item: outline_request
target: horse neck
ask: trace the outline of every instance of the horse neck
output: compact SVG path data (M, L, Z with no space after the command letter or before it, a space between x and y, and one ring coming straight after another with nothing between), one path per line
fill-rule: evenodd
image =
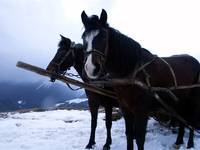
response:
M82 73L84 65L84 54L83 49L79 48L81 49L76 49L75 54L75 58L74 62L75 60L74 67L77 72L78 72L79 76L83 79Z
M141 56L140 54L141 57L140 58L141 62L140 60L141 64L141 65L150 61L154 58L155 58L156 55L154 55L147 50L148 49L142 48L141 49Z
M141 47L139 43L128 37L111 28L109 28L109 46L107 54L107 58L105 66L108 73L110 73L111 76L118 77L124 77L128 75L133 72L136 67L140 61L141 57L142 51L144 51Z

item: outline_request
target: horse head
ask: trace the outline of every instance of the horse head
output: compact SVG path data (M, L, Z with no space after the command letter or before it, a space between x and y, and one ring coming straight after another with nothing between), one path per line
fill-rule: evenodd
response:
M101 13L100 18L98 16L94 15L93 15L90 17L88 17L84 10L81 15L82 22L85 28L85 30L82 36L83 42L84 47L85 45L86 51L86 57L85 61L84 70L87 76L91 79L95 79L99 78L102 74L104 68L103 64L104 66L106 56L106 52L108 47L108 33L107 26L108 28L107 19L107 14L105 10L103 9Z
M51 60L46 69L47 70L51 72L56 73L62 74L68 69L72 66L73 66L75 57L74 50L74 45L75 45L70 39L65 37L61 35L61 39L58 45L58 49L57 52L52 60ZM55 79L52 75L51 80L53 83L55 80Z

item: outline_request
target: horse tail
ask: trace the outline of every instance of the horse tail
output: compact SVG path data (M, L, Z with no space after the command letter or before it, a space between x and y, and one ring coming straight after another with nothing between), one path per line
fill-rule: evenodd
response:
M199 61L194 58L195 62L193 62L197 64L194 66L194 71L195 69L197 73L196 80L195 78L194 84L196 84L200 83L200 65ZM198 70L196 70L196 69L197 69Z
M199 66L199 71L198 76L197 83L200 83L200 64Z
M195 125L195 128L200 131L200 110L199 112L200 105L200 101L197 100L200 98L199 90L200 92L200 87L198 87L194 89L194 93L193 93L195 97L196 94L196 100L195 101L197 102L193 103L196 105L195 115L196 113L197 117L196 115L197 119L195 123L196 127ZM196 84L200 84L200 64L199 62L198 69L198 74L197 75Z
M197 75L195 81L194 80L195 83L193 84L200 84L200 63L198 61L198 67L196 64L195 68L198 69L196 71Z

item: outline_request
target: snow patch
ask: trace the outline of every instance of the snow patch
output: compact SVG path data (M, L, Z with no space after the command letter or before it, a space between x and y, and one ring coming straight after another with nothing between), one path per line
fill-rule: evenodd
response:
M66 101L66 102L70 103L68 104L76 103L76 104L87 101L89 99L85 98L77 98L72 100Z

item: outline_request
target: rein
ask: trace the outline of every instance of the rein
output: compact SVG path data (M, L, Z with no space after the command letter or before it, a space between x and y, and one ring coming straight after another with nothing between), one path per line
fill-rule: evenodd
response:
M78 75L72 74L74 73L68 73L66 71L64 75L66 75L70 77L75 77L80 79L80 76ZM81 87L79 87L75 89L76 88L72 88L72 86L68 83L65 84L69 87L67 88L71 89L73 91L77 91L81 89L83 88Z
M71 52L72 56L72 59L75 60L75 51L74 53L75 47L75 42L72 42L70 46L70 48L68 52L66 53L64 57L62 57L61 61L58 63L56 63L52 61L51 64L53 64L57 66L59 71L60 69L61 64L65 61L70 54ZM67 73L67 71L66 71L61 74L66 75L68 75L66 76L80 78L80 76L79 75L75 75L71 73ZM74 91L76 91L83 88L80 87L75 89L71 87L72 86L68 83L65 84L69 87L68 88ZM73 61L73 67L75 65L75 61Z
M75 89L73 88L72 87L69 83L66 83L66 84L70 90L71 89L73 91L77 91L83 88L80 87Z
M101 57L105 58L105 54L99 51L94 49L95 50L93 50L86 52L85 51L86 56L90 55L90 54L94 53L100 56Z

